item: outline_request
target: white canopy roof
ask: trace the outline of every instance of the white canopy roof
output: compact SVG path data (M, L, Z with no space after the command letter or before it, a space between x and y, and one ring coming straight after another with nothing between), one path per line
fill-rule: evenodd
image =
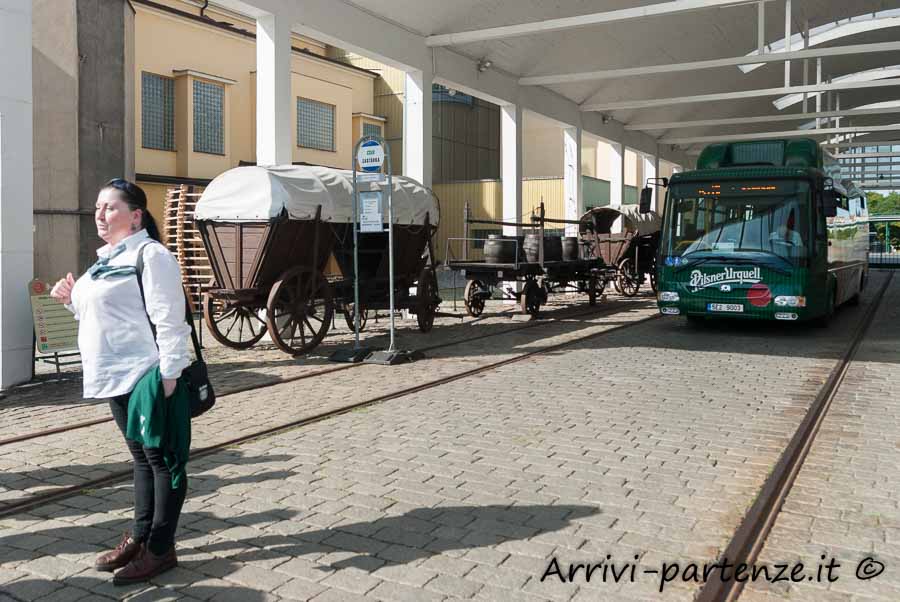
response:
M266 221L276 218L285 210L290 219L313 219L321 205L321 219L326 222L349 223L353 220L353 171L323 167L286 165L269 167L250 166L231 169L216 177L208 186L197 203L195 214L196 220L235 221ZM431 191L408 177L392 176L392 203L394 224L423 224L427 214L431 224L437 226L440 220L438 201ZM382 186L371 182L364 182L359 185L360 192L381 190Z
M662 222L661 218L656 212L640 213L638 205L624 205L618 208L626 220L632 222L625 225L630 229L636 230L639 235L646 235L661 231Z

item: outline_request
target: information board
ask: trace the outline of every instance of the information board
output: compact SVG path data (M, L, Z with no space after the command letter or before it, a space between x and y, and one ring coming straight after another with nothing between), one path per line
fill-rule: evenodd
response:
M359 192L360 208L359 232L384 232L383 224L384 220L382 210L382 196L380 191Z
M46 354L77 350L77 337L78 325L72 313L61 303L49 296L50 287L42 281L35 279L28 284L32 310L37 352Z

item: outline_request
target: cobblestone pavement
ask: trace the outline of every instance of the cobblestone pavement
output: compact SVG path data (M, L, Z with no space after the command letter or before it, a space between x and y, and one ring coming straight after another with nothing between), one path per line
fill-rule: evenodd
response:
M488 600L690 600L697 584L670 584L660 596L657 576L642 573L673 561L711 562L723 548L850 337L864 309L842 310L831 329L816 330L793 324L723 324L694 329L680 320L655 320L461 380L197 459L190 464L190 491L178 538L181 566L148 585L113 589L107 576L90 568L95 554L118 540L129 521L131 490L126 484L90 491L0 521L0 590L20 600L81 600L123 597L151 600L433 600L474 598ZM283 416L287 404L368 395L390 369L391 380L412 378L414 365L376 370L374 377L348 383L334 377L277 385L260 398L239 394L244 421L276 405L264 420ZM583 569L571 584L541 577L553 557L567 576L569 564L608 560L620 571L626 562L636 562L635 582L614 583L599 570L586 583ZM101 437L62 440L30 451L43 458L75 448L83 452L109 440L108 456L121 457L121 442L110 432ZM447 356L420 364L435 379L444 366L502 358L496 338L484 340L484 355L476 359ZM559 323L560 335L529 341L525 331L508 335L524 349L573 335ZM577 336L624 321L619 315L580 327ZM30 453L22 449L2 470L20 470ZM875 274L864 305L884 276ZM197 430L211 434L218 420ZM239 429L223 420L220 428Z
M0 440L28 433L108 416L107 403L83 399L80 365L67 366L59 377L51 366L39 362L35 380L30 384L13 389L0 402ZM203 337L204 353L219 393L224 394L239 387L270 384L333 368L335 364L328 361L328 357L338 348L352 345L353 337L342 316L336 316L334 327L321 345L310 354L295 358L284 353L271 343L260 342L250 350L241 351L221 346L207 331ZM433 330L426 335L419 332L414 315L409 319L396 321L396 342L404 348L420 348L466 341L474 336L482 336L522 327L525 316L517 315L518 306L491 301L484 315L476 319L466 316L464 320L448 317L437 318ZM553 297L542 313L547 319L591 311L583 295L560 295ZM362 344L372 347L387 347L389 318L382 316L376 321L373 317L361 335ZM648 302L647 296L632 300L611 296L609 302L598 304L597 311L628 302ZM440 309L445 312L464 314L466 310L461 302L445 303Z
M314 376L299 382L278 384L261 389L220 397L214 410L192 422L193 448L214 445L270 427L333 410L360 401L426 383L539 348L574 339L655 314L654 303L645 301L622 303L622 312L598 315L592 314L545 323L533 328L512 330L506 317L505 333L491 338L458 338L459 344L430 351L426 360L392 368L388 379L383 366L361 365L332 374ZM109 422L86 428L0 446L0 507L55 488L74 485L126 469L130 456L121 443L121 437L114 423ZM92 404L97 409L108 415L108 407Z
M800 583L750 584L741 599L750 600L813 600L817 601L900 600L900 394L900 353L900 287L896 276L878 311L875 322L850 367L762 551L758 563L805 563L808 575L816 575L819 564L827 564L832 557L842 566L832 570L838 580L831 583L815 580ZM859 565L868 556L884 565L884 573L867 580L861 580L856 577Z

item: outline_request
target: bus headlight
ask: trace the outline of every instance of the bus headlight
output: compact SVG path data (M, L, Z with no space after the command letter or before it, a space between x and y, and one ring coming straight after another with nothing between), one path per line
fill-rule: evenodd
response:
M802 296L776 296L774 300L775 305L781 307L806 307L806 298Z
M659 301L664 302L677 302L680 300L679 293L675 292L664 292L659 292Z

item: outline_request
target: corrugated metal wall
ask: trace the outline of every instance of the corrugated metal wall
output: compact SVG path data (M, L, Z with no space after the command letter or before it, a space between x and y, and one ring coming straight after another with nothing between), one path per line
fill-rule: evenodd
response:
M542 200L545 208L545 217L552 218L565 219L564 186L563 178L534 178L523 180L523 200L522 204L523 214L521 221L527 222L533 212L537 215L539 206Z
M468 201L470 205L471 217L475 219L502 219L502 188L500 180L472 181L434 184L433 190L440 200L441 220L435 240L435 252L439 260L444 260L448 238L462 238L464 234L463 217L465 203ZM500 228L489 225L471 224L470 237L476 237L478 229L486 238L486 231L497 232ZM451 256L457 259L462 257L462 241L451 241ZM469 259L481 259L483 255L469 243Z

